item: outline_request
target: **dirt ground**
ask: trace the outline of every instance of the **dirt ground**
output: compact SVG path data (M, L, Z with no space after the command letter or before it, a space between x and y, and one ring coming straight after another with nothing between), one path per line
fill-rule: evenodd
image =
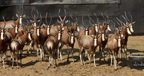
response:
M63 50L63 60L57 60L57 64L58 64L56 68L50 67L48 71L47 69L48 65L48 57L46 53L45 57L43 62L39 57L39 61L35 60L37 59L36 54L33 54L29 56L27 56L26 49L28 47L25 47L23 52L22 67L19 69L16 68L16 63L13 70L11 66L10 55L9 50L7 54L8 56L8 60L9 61L5 62L6 69L3 69L2 64L1 62L0 65L0 76L144 76L144 68L138 68L130 69L127 65L127 64L126 60L120 60L119 58L117 66L118 70L116 71L114 71L114 66L110 66L109 64L111 63L108 61L109 56L108 55L107 48L105 52L106 56L106 63L102 62L100 65L99 58L99 54L97 50L96 55L96 63L97 67L94 67L93 62L93 58L91 64L89 64L88 59L86 54L85 58L85 62L86 64L82 66L80 63L79 54L78 45L76 41L75 45L74 54L74 58L75 62L72 62L72 58L71 57L73 55L70 55L70 61L69 63L66 62L67 56L66 47L63 47L62 52ZM144 36L131 36L129 37L128 46L128 54L130 55L131 53L144 52ZM103 59L102 60L103 62Z

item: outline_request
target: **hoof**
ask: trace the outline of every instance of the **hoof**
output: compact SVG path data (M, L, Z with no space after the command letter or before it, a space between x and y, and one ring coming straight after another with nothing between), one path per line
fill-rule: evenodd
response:
M117 69L114 69L114 71L117 71Z
M12 69L14 69L13 66Z

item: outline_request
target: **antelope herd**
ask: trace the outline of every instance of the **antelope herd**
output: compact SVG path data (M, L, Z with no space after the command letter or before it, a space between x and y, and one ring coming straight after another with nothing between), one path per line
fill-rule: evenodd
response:
M104 58L104 62L105 60L105 55L104 50L105 52L105 46L107 46L109 53L111 56L111 60L110 65L112 65L112 61L114 61L114 68L116 71L116 64L117 62L116 57L120 52L123 56L124 54L127 59L127 53L126 55L128 38L134 31L132 26L136 22L132 22L133 20L131 15L128 11L130 19L128 17L126 11L122 17L125 21L126 22L123 22L118 18L117 17L112 20L109 20L109 18L105 13L101 13L102 16L104 21L102 22L101 23L99 19L95 13L94 14L96 18L93 20L89 15L88 17L88 21L87 26L84 22L82 16L82 25L84 25L84 30L80 29L77 18L70 15L71 19L70 20L66 20L66 10L64 10L65 15L63 19L60 15L60 9L58 10L58 14L59 20L56 22L60 24L58 25L51 25L52 19L52 17L50 13L46 13L45 17L45 21L46 23L44 28L40 26L42 26L42 15L40 14L39 13L37 9L32 9L31 11L31 15L33 19L33 20L28 19L26 15L24 15L22 11L20 14L16 14L17 18L16 22L12 16L12 20L7 21L6 22L4 17L2 16L3 20L5 20L0 22L1 29L0 30L0 47L1 59L3 62L3 68L5 68L4 61L6 57L7 48L9 47L10 49L12 64L12 69L14 65L14 61L16 61L17 67L19 69L18 60L20 60L20 66L22 63L22 54L24 46L27 44L27 54L29 55L30 50L33 46L33 51L31 49L31 53L32 52L34 51L37 55L37 59L39 59L39 54L42 60L45 56L44 53L47 53L49 57L49 64L47 69L49 69L51 63L55 68L57 64L55 60L60 58L62 61L62 48L64 44L65 46L66 44L68 53L67 62L69 61L69 54L72 53L72 58L74 63L73 54L75 42L76 38L79 46L79 54L81 65L85 65L84 58L85 52L87 49L89 62L91 62L91 58L93 55L94 63L95 68L96 66L95 59L97 47L99 47L99 54L100 58L98 59ZM24 25L22 22L23 19L27 19L26 20L27 25ZM113 26L114 28L114 32L112 32L109 26ZM47 19L47 17L49 14L49 23ZM34 45L36 45L36 50L35 50ZM69 24L66 27L65 24ZM91 51L93 52L91 55ZM89 28L92 27L92 29Z

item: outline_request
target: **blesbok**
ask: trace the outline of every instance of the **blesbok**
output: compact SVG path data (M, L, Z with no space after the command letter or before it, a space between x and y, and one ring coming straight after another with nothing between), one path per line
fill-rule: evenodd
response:
M8 32L7 33L5 29L6 23L6 22L3 16L4 24L3 26L5 27L1 27L0 32L0 53L1 55L0 59L2 59L3 63L3 68L5 68L4 61L4 60L6 57L6 53L8 45L12 38L11 34ZM1 25L0 24L0 26L1 26Z
M42 20L41 13L40 16L40 21L37 27L37 23L36 26L33 31L32 37L32 41L33 41L35 45L36 43L37 55L37 59L38 61L38 56L40 56L38 55L40 50L40 55L42 59L43 60L44 53L43 49L44 41L45 43L45 38L41 31L40 32L41 28L40 27Z
M66 19L66 10L64 10L65 14L64 18L62 19L60 15L60 10L59 8L58 15L58 16L60 20L57 20L58 24L59 23L61 24L59 25L55 26L51 27L50 31L50 35L53 36L57 35L58 30L60 30L61 28L63 32L65 23L67 23L69 21L64 19ZM57 30L57 26L58 26L58 28Z
M69 29L72 33L75 31L79 32L80 31L78 23L78 19L76 17L75 19L71 16L73 15L70 15L72 19L73 20L72 25Z
M64 46L62 45L66 45L67 47L68 56L67 59L67 63L69 60L69 56L70 52L72 52L72 59L74 63L73 55L73 51L75 40L75 31L73 31L73 33L70 29L70 34L68 31L64 31L62 35L61 42L62 43L60 48L59 46L59 50L60 49ZM60 58L62 61L62 58L61 49L60 52ZM69 25L71 25L71 21L69 21ZM75 28L73 29L75 30ZM71 46L71 50L70 49Z
M129 30L132 29L130 25L127 25L127 23L128 23L126 19L122 14L122 16L126 21L126 23L123 22L117 18L116 18L123 26L124 24L122 33L124 36L125 37L121 40L122 42L121 51L123 51L123 54L124 52L127 60L127 52L126 54L127 50L127 47L128 37L133 33Z
M23 35L24 28L23 30L22 24L21 27L18 23L17 25L15 21L14 20L14 16L12 19L14 23L14 26L12 23L13 28L9 28L8 31L12 36L14 38L18 37L19 36Z
M114 32L116 33L112 35L114 36L109 37L108 40L107 45L108 49L111 53L111 60L110 65L112 65L112 58L114 58L114 68L116 71L117 67L116 66L117 62L116 57L118 54L119 49L121 46L121 35L119 34L118 36L117 31ZM115 22L114 25L115 27ZM114 27L114 29L115 29L115 28ZM109 35L110 35L110 34L109 33Z
M88 55L89 63L91 62L91 50L93 50L94 66L96 67L95 60L95 51L98 45L98 34L94 35L94 34L93 32L93 36L87 35L82 35L78 42L80 42L78 44L80 48L80 60L82 65L85 64L84 61L82 54L86 48L87 49L89 50L88 53L89 51Z
M27 31L21 36L20 36L16 39L17 38L13 39L12 40L9 47L12 55L12 69L14 65L14 59L16 59L17 68L19 69L18 63L18 59L21 59L20 60L20 67L22 63L22 54L23 48L25 45L25 44L27 41L32 39L31 36L31 32L28 28ZM19 57L20 58L18 58L18 57Z
M62 29L59 30L57 25L58 33L57 31L57 35L53 36L51 36L46 40L44 44L44 49L45 47L47 54L48 52L49 58L49 64L47 69L49 69L50 65L52 64L55 69L56 65L56 60L57 50L59 46L59 44L62 34ZM55 59L55 63L54 64L53 59Z
M15 22L18 26L21 26L22 24L22 19L27 15L23 14L23 5L21 8L20 6L18 7L16 7L17 13L16 15L17 19ZM11 26L15 24L14 23L13 20L8 20L7 22L6 20L6 24L5 28L14 28ZM3 27L4 23L3 20L2 22L1 20L0 25L2 25ZM19 8L19 10L17 9Z

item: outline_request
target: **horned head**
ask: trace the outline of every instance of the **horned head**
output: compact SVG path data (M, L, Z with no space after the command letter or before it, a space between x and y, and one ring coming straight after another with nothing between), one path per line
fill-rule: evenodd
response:
M52 19L52 17L50 13L49 12L50 21L48 25L47 17L48 13L46 13L45 19L46 23L47 27L46 25L47 34L49 37L51 25Z

